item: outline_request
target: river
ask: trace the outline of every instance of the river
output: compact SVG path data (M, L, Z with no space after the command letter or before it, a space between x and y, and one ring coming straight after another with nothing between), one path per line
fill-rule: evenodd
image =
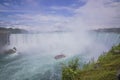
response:
M88 61L92 58L95 58L97 61L98 56L102 53L109 50L113 45L116 45L120 43L120 34L112 33L99 33L95 32L91 33L87 33L81 32L83 33L77 32L55 32L53 33L48 33L30 34L11 34L9 38L9 47L16 47L17 49L17 53L0 58L0 80L61 80L61 63L63 63L69 59L70 59L76 56L81 58L81 63L83 63ZM55 56L60 54L63 54L67 57L58 60L54 59Z

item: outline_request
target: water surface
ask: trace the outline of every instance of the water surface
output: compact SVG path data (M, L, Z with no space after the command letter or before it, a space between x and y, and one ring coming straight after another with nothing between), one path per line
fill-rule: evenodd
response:
M71 33L50 33L32 34L14 34L10 35L9 41L10 41L9 45L10 47L14 47L14 45L17 49L17 53L0 58L0 80L61 80L61 63L65 62L64 61L69 59L73 57L74 56L78 56L82 58L81 62L87 61L94 57L95 58L97 59L98 56L105 51L109 50L113 45L118 45L116 44L120 43L120 36L119 34L109 33L97 33L91 34L77 33L73 33L69 32ZM63 54L67 57L59 60L55 60L54 57L59 54Z

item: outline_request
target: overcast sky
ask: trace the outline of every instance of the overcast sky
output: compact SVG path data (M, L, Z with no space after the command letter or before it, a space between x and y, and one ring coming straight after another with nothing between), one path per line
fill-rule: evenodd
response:
M44 31L59 30L81 30L101 28L112 27L120 27L120 0L0 0L0 26L3 27L16 27L28 29Z

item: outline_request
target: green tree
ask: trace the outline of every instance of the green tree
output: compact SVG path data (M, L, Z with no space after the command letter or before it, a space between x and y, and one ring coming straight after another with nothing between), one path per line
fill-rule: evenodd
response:
M68 62L68 65L64 65L62 68L62 80L80 80L80 77L78 77L79 69L78 71L79 67L79 59L77 58Z

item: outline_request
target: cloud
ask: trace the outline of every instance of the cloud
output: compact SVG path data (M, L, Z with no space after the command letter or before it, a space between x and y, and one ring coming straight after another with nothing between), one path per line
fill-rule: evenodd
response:
M74 16L69 17L65 17L65 16L61 18L61 16L57 15L59 16L57 16L52 15L51 17L51 13L49 16L44 16L38 17L37 15L35 19L37 19L37 16L40 20L41 19L45 21L46 20L51 23L52 23L51 26L55 26L55 21L58 27L59 26L64 26L64 27L73 31L77 31L84 30L100 28L113 27L120 27L119 24L120 26L120 19L119 15L120 17L120 12L118 12L119 10L120 4L119 6L120 2L116 2L111 0L88 0L88 2L83 6L76 9L69 7L52 7L52 8L57 10L60 9L60 10L63 9L69 10L75 13ZM53 24L52 22L53 20Z
M0 10L3 10L7 8L1 4L0 5Z
M98 27L107 26L115 27L115 25L110 23L114 23L115 22L116 24L116 20L118 22L120 21L119 15L120 17L120 12L118 11L120 7L120 2L114 2L110 0L88 0L88 1L85 6L81 7L80 8L75 10L76 14L73 19L75 19L81 21L82 21L83 24L87 24L90 28L90 26L94 28L100 26ZM117 22L116 26L119 26L120 24L119 22L118 24Z
M63 23L63 27L64 26L72 30L73 31L89 30L90 29L103 28L110 27L108 28L113 27L120 27L120 16L119 18L120 14L119 10L120 6L120 2L116 2L111 0L88 0L88 3L87 1L86 5L83 6L76 9L71 9L64 7L66 8L60 8L61 9L67 9L73 11L75 13L73 17L72 15L69 19L68 17L69 21L67 23ZM55 9L59 9L59 8L55 8Z
M10 19L10 21L14 27L17 27L22 28L23 26L24 29L28 29L27 28L31 30L34 29L32 30L43 31L49 31L64 30L68 30L65 26L64 28L64 24L68 22L69 22L70 18L69 19L64 16L48 14L49 15L43 14L13 14L15 15L10 15L6 18Z
M15 12L25 12L23 13L28 12L32 12L34 11L26 10L16 10L4 9L5 10L0 10L0 12L10 12L8 13Z
M73 11L75 9L71 7L66 7L64 6L60 7L56 6L51 6L53 7L49 7L53 10L66 10Z
M31 14L32 10L26 10L28 11L22 10L0 10L0 12L27 12L29 13L22 14L16 13L18 14L10 15L8 17L9 19L13 19L13 21L12 23L18 24L24 27L32 27L33 30L33 25L35 30L53 30L53 31L57 29L62 29L60 28L67 30L77 31L84 30L99 28L110 27L120 27L119 24L120 26L120 14L119 10L120 6L120 2L117 2L113 0L85 0L86 2L86 4L82 6L76 7L78 8L64 6L54 6L50 7L50 10L56 11L56 12L56 14L52 13L48 14L43 14L40 12L36 13L32 13ZM73 15L69 16L65 16L64 13L65 15L64 11L62 14L64 15L59 15L59 12L58 14L57 10L68 10L69 12L73 12ZM37 2L33 0L28 0L29 3L32 3L32 1ZM14 25L17 27L18 27L18 25Z

